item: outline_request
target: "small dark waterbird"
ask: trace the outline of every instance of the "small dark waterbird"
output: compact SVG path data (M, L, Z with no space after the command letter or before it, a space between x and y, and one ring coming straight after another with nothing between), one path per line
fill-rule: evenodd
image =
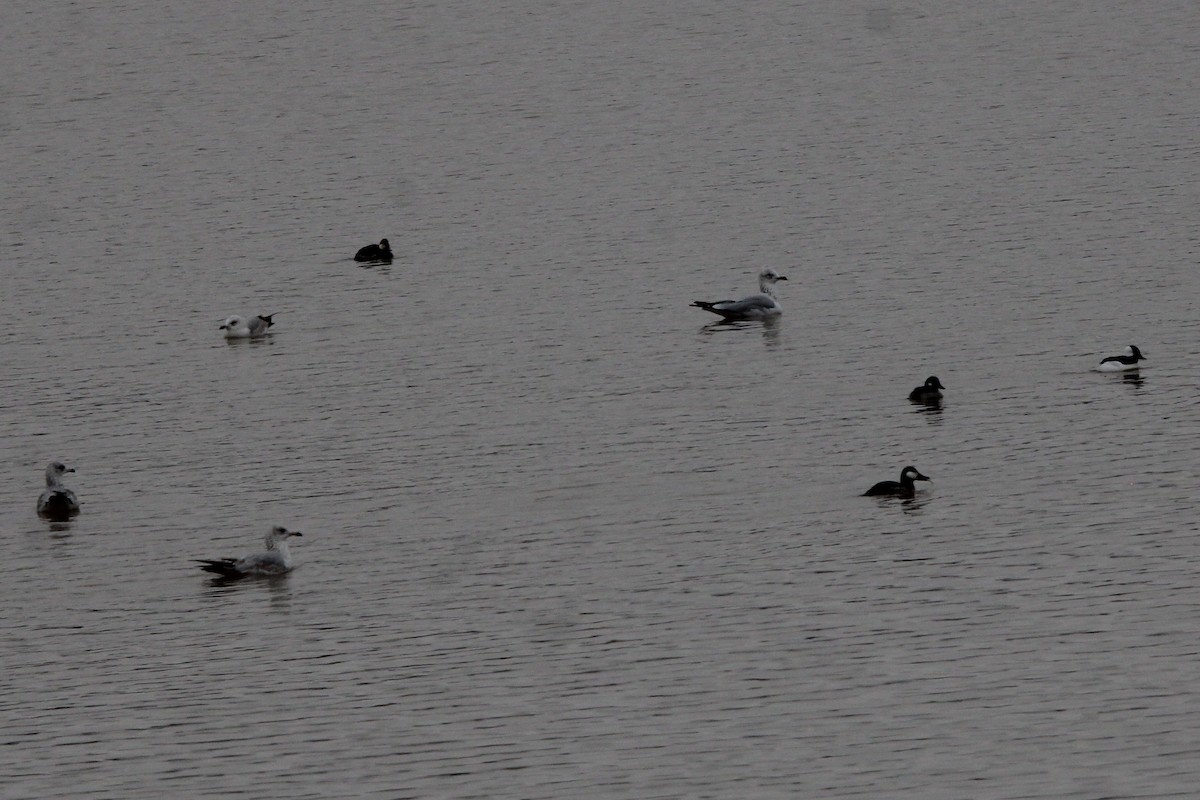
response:
M393 254L388 239L384 238L377 244L371 244L363 247L358 250L354 257L355 262L366 262L375 261L390 262L393 258Z
M907 498L913 497L915 493L915 480L927 481L931 479L921 474L914 466L905 466L901 472L900 481L884 481L877 483L865 492L863 496L891 496Z
M1129 345L1124 355L1107 357L1102 360L1098 368L1101 371L1128 371L1140 369L1139 361L1146 359L1137 346Z
M924 384L913 389L909 394L908 399L915 402L927 402L939 400L943 397L941 390L945 389L936 376L931 376L926 379Z

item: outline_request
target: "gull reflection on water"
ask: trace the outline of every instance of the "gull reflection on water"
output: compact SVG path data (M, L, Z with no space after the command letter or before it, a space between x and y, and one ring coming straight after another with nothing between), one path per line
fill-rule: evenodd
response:
M230 596L237 592L266 592L271 608L286 611L291 609L293 592L289 578L296 570L281 575L248 579L232 579L220 576L215 576L203 582L204 593L213 598Z
M780 342L781 318L777 316L761 320L719 320L703 325L700 333L707 334L741 331L757 328L761 328L763 338L768 346L778 346Z

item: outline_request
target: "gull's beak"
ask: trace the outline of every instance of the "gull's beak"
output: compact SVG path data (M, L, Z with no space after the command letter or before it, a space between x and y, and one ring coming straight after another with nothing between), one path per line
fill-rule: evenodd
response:
M292 536L298 536L298 537L303 535L301 532L297 531L289 531L289 535Z
M74 473L76 469L72 468L68 468L64 471Z
M780 276L776 279L779 280L787 280L789 279L785 276Z

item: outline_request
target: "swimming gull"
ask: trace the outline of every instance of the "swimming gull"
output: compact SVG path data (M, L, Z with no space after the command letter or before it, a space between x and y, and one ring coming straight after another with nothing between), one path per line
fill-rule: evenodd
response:
M238 559L228 558L213 560L199 560L202 569L226 578L238 578L254 576L265 577L284 575L292 570L293 566L287 543L289 537L302 536L301 532L290 530L282 526L275 526L266 534L265 541L266 551Z
M394 258L388 241L385 237L378 245L372 244L365 246L358 250L354 257L355 262L380 261L390 261Z
M275 314L269 315L258 315L251 317L245 317L238 315L228 317L220 327L226 339L253 338L264 336L273 324L272 318Z
M719 315L726 321L763 319L781 315L782 309L774 296L774 288L775 282L788 279L772 268L768 268L759 273L759 293L750 295L739 300L726 300L713 302L701 301L694 301L691 305Z
M79 513L80 509L78 501L74 493L62 485L62 476L69 472L75 472L74 468L68 468L60 461L51 461L45 471L45 478L46 488L41 494L37 502L37 513L41 516L53 521L65 521Z

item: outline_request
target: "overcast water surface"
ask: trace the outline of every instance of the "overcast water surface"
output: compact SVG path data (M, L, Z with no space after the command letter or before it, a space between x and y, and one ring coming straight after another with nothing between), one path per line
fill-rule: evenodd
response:
M930 2L271 2L48 3L10 0L0 8L0 321L0 794L7 798L954 798L1193 798L1200 779L1200 544L1197 539L1200 35L1194 3ZM216 585L193 562L255 551L272 523L301 529L289 577ZM744 295L767 265L785 274L778 322L723 326L689 302ZM84 511L67 525L38 520L33 507L49 460L64 460ZM911 502L860 496L909 463L933 479ZM271 337L227 344L217 327L230 313L277 313ZM1134 343L1149 357L1136 376L1098 374L1095 364ZM948 387L941 406L911 405L905 395L931 374ZM386 236L397 256L391 265L357 265L354 250Z

